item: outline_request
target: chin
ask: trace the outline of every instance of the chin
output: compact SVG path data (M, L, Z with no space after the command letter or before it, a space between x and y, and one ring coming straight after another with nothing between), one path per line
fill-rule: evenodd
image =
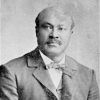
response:
M46 49L45 51L47 55L51 55L56 56L61 54L61 51L59 49L55 49L51 48L53 49Z
M48 45L44 46L44 49L42 46L42 51L47 55L58 56L64 53L65 48L64 48L57 46L46 46Z

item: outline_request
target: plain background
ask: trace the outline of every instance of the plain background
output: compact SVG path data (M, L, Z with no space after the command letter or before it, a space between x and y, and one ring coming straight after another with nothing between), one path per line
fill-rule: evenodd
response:
M85 65L90 68L93 68L96 72L96 73L98 84L100 84L100 72L99 74L100 68L100 56L99 31L99 0L1 0L1 9L2 13L1 18L0 45L0 64L3 64L14 58L21 56L28 52L29 52L34 49L37 45L37 43L35 31L35 23L34 21L38 13L43 9L49 6L56 5L63 5L64 9L66 10L70 10L71 12L74 16L75 23L74 34L73 34L68 48L66 52L67 54L68 55L74 58L79 62L84 65Z

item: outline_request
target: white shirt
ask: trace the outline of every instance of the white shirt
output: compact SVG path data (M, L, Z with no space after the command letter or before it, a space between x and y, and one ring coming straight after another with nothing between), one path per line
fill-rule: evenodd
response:
M62 71L52 68L48 69L48 71L50 75L52 81L56 89L57 89L58 86L60 82L62 75ZM47 65L51 63L52 62L53 62L51 59L46 56L39 50L45 64ZM62 60L61 60L59 64L64 64L65 62L65 55Z

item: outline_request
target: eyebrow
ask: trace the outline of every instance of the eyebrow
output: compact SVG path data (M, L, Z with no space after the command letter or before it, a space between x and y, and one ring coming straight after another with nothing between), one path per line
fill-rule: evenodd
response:
M42 26L44 24L51 25L53 26L51 23L45 22L43 23L42 22Z
M62 27L66 28L66 25L61 24L59 25L58 26L58 27Z
M51 23L47 22L43 22L41 25L41 26L46 25L55 26ZM66 25L61 23L62 24L57 25L57 27L66 27Z
M66 26L61 24L60 24L57 26Z

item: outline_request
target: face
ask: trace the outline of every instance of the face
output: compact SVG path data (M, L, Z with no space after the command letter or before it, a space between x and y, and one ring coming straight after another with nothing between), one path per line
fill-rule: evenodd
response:
M39 27L35 30L37 30L37 39L38 45L40 49L45 55L50 56L59 56L64 53L68 45L71 35L71 25L72 21L70 17L71 16L68 16L66 17L59 14L58 15L51 11L49 13L49 11L47 12L43 12L39 21Z

